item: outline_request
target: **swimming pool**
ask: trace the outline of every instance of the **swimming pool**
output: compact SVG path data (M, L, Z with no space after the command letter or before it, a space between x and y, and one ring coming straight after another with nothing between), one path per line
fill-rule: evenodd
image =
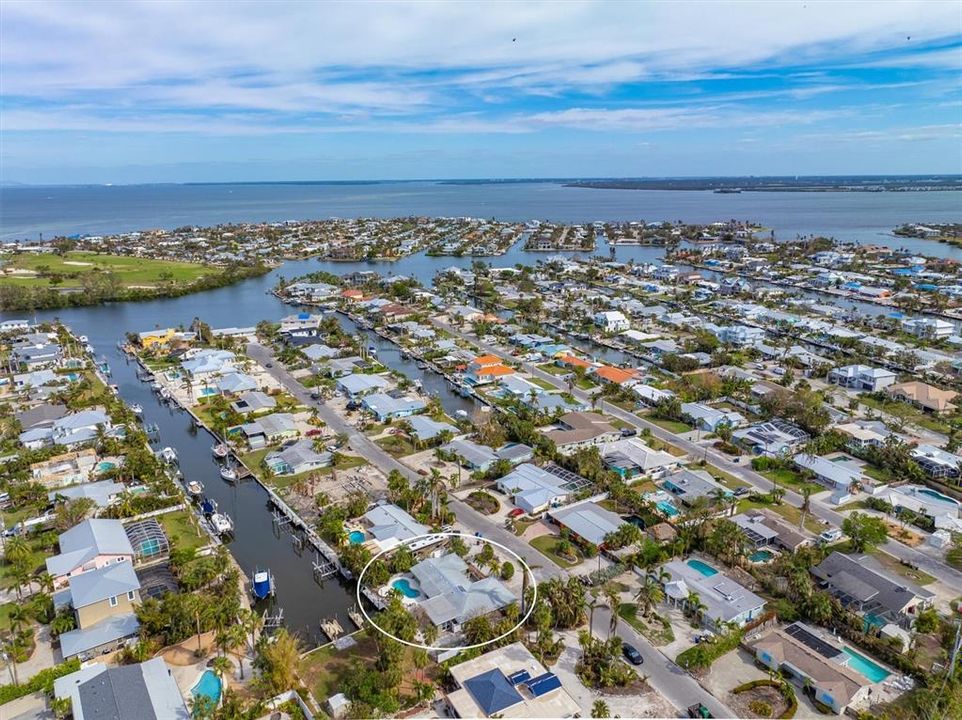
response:
M749 561L756 563L763 563L769 561L775 557L774 553L769 550L763 549L753 552L749 557Z
M365 532L358 530L354 530L349 533L348 538L350 543L355 544L359 544L364 542L366 538Z
M117 464L111 461L105 461L98 462L98 471L103 473L111 470L116 468Z
M673 517L679 515L680 511L668 500L661 500L656 503L656 507L668 517Z
M861 674L873 683L882 682L891 674L881 666L847 647L843 647L844 654L848 656L847 666Z
M959 502L952 498L937 491L927 488L919 488L917 492L920 494L925 495L934 499L947 505L958 506Z
M392 587L402 593L405 597L413 599L418 597L422 594L416 589L411 586L409 579L405 578L399 578L392 583Z
M204 696L210 699L215 707L218 703L221 695L222 685L221 681L217 674L208 668L203 673L198 681L191 690L191 695L194 697Z
M705 577L710 577L718 573L718 570L698 559L689 559L687 564Z
M201 389L200 394L202 396L209 396L218 394L218 391L214 388L205 387Z

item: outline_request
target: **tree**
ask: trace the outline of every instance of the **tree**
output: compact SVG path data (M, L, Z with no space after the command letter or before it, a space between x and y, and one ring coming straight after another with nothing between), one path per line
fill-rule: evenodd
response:
M509 581L515 573L515 568L513 564L509 561L505 561L501 567L501 579L505 581Z
M644 578L635 596L636 601L644 616L649 616L653 608L664 600L664 592L660 582L652 576L648 575Z
M610 718L610 711L606 701L599 699L593 702L591 710L591 718Z
M884 521L880 518L860 512L853 512L842 522L842 531L850 538L852 550L856 552L864 552L869 551L887 541L887 527Z
M254 665L260 672L259 682L270 696L281 693L296 687L298 683L296 671L300 660L300 646L297 638L282 627L272 634L269 640L263 636L258 645L258 650Z

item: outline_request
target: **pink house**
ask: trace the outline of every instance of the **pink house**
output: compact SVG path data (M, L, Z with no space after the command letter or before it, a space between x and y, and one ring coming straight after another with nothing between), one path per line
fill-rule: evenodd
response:
M46 560L47 570L54 579L54 589L59 590L67 586L69 578L89 571L124 562L133 563L134 552L123 525L119 520L101 519L87 519L59 536L60 554Z

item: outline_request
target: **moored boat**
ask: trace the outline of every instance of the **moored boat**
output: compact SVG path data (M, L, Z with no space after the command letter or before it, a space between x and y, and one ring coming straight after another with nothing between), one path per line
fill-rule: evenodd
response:
M213 455L218 458L224 458L228 455L229 451L229 447L224 443L219 443L212 446L211 450Z
M257 570L252 574L251 590L253 597L257 600L263 600L275 595L275 586L274 577L269 569L264 571Z
M203 514L209 516L214 514L217 510L217 505L216 501L210 498L205 496L201 502L201 510Z
M191 481L187 483L186 488L188 493L191 497L196 498L202 494L203 490L203 486L200 482L196 481Z
M223 480L230 482L234 482L237 478L237 474L235 469L229 465L225 465L220 468L220 475Z
M220 535L229 534L233 532L234 526L230 516L225 513L215 512L210 517L210 523L216 533Z

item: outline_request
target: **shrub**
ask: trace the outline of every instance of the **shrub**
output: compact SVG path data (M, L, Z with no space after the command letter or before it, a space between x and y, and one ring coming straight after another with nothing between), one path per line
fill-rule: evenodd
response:
M763 700L753 700L749 702L749 710L760 717L770 718L773 713L773 709L770 704Z
M0 686L0 705L35 692L41 691L50 694L53 689L53 683L57 679L80 669L80 661L76 657L70 660L50 668L44 669L28 681L19 685L6 685Z
M695 645L679 654L676 659L676 663L685 669L707 668L718 658L739 646L744 631L737 629L723 636L718 636L714 640Z

